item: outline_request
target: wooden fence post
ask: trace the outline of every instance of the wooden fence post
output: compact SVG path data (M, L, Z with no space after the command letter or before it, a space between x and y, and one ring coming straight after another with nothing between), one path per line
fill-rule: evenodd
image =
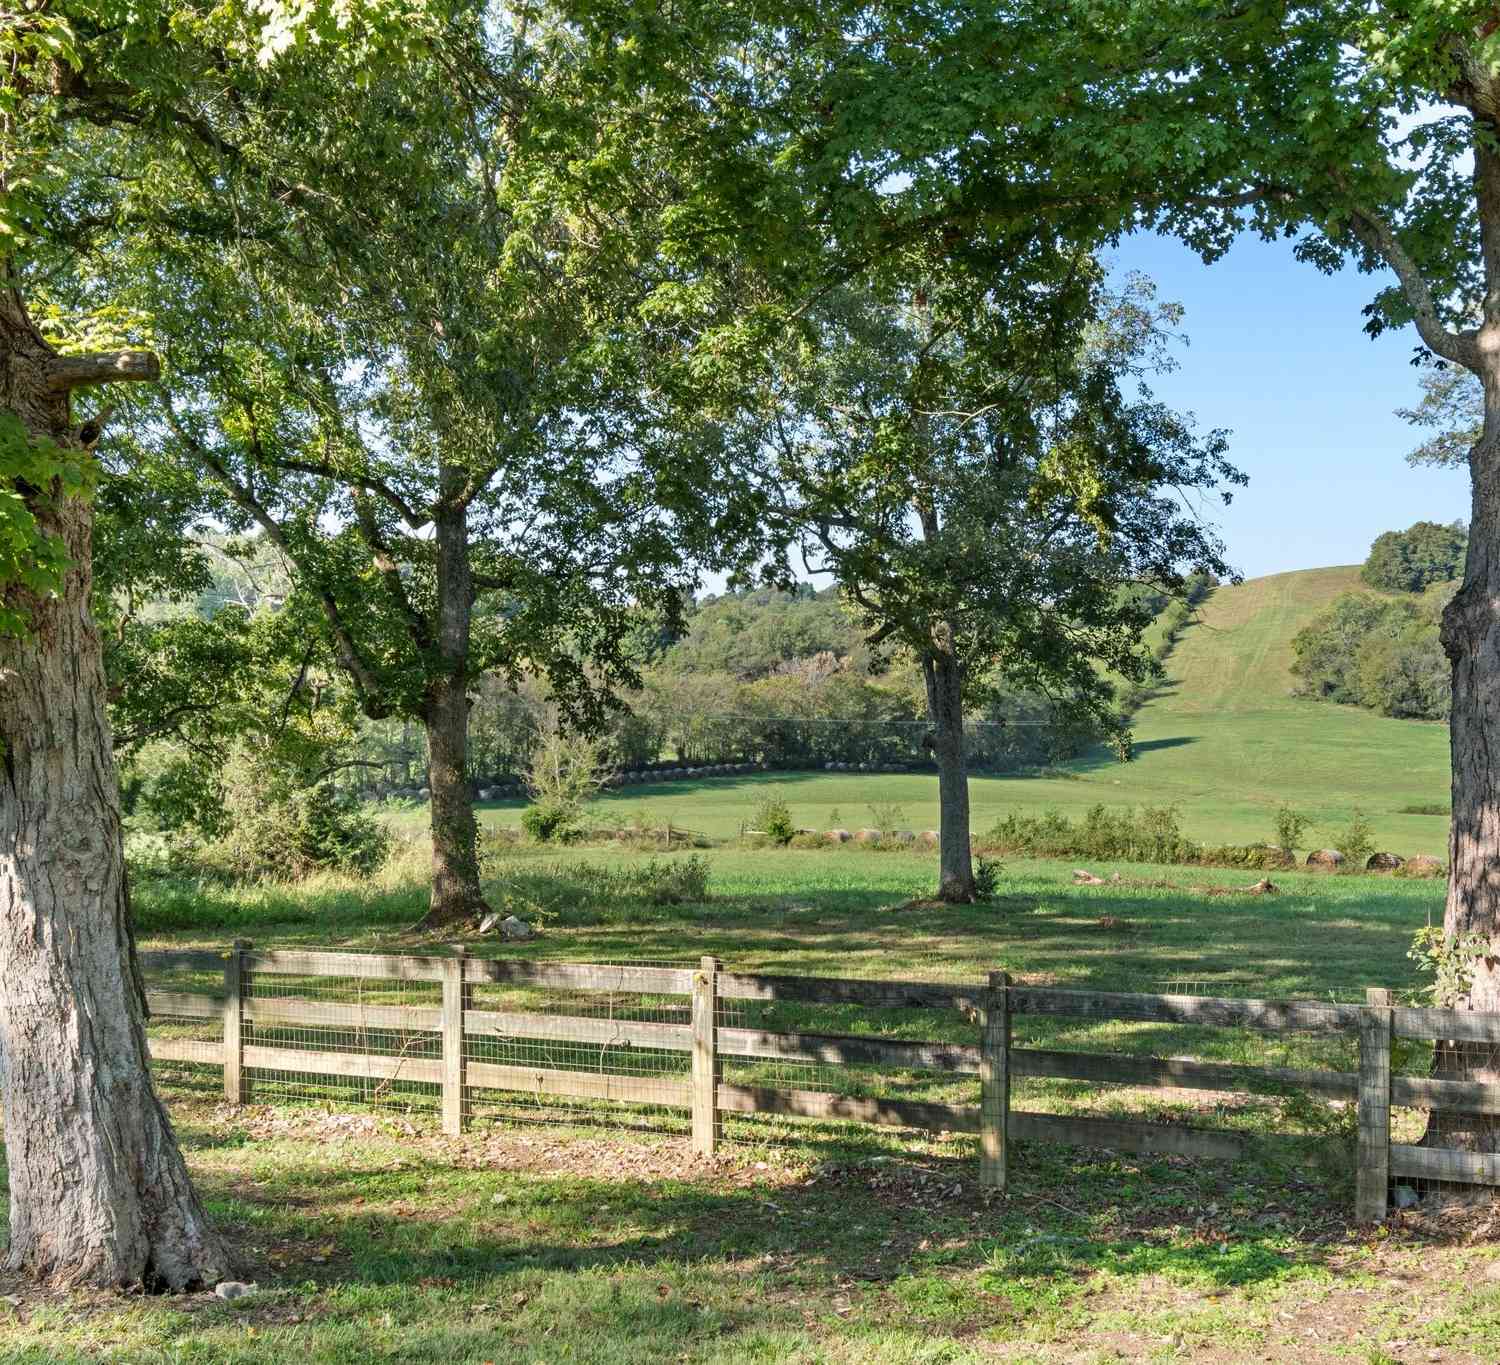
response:
M1010 1087L1010 1046L1009 975L1004 972L990 972L982 1026L980 1067L981 1087L980 1126L981 1145L980 1188L1003 1190L1007 1183L1009 1091Z
M466 949L458 945L454 956L442 960L442 1127L445 1135L460 1136L465 1128L464 1101L465 1084L464 1015L469 1003L469 994L464 981Z
M691 1010L692 1060L691 1080L692 1122L692 1146L695 1154L714 1156L721 1130L717 1107L718 1065L716 1039L716 979L720 964L714 956L704 956L694 977Z
M1391 1050L1393 1022L1390 991L1372 988L1367 991L1367 1005L1360 1015L1356 1217L1359 1222L1381 1222L1386 1217L1390 1159Z
M222 1060L224 1095L227 1102L236 1105L244 1104L246 1089L243 1076L243 999L245 983L244 955L253 946L249 940L235 940L225 957L224 974L225 996L223 1006L222 1045Z

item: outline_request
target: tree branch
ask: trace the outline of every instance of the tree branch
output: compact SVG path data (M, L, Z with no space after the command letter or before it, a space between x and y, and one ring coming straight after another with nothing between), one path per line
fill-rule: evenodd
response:
M54 393L70 391L79 387L120 382L156 382L160 377L160 361L156 355L148 352L120 351L121 352L55 357L47 367L47 386Z
M392 710L379 679L362 658L332 593L318 585L309 583L309 587L317 596L337 648L338 661L352 681L366 715L373 720L384 719ZM165 419L178 438L219 481L236 504L259 524L271 541L294 566L299 562L280 524L258 500L249 486L236 479L225 464L217 459L183 427L169 401L163 404Z
M1423 341L1433 352L1443 358L1473 369L1478 361L1477 340L1472 332L1453 332L1442 321L1430 286L1417 264L1401 244L1390 224L1379 213L1355 204L1348 211L1349 228L1364 246L1388 265L1397 275Z

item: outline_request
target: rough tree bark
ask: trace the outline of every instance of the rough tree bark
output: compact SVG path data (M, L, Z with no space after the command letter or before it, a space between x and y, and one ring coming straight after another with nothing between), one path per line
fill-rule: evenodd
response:
M31 613L29 633L0 641L0 982L0 1046L8 1062L4 1126L11 1206L10 1267L61 1282L179 1289L214 1282L231 1269L227 1251L205 1217L149 1074L144 1001L131 934L115 769L107 721L100 644L90 611L92 517L87 501L59 496L59 489L18 487L44 529L61 539L71 562L60 594L44 597L9 588L9 600ZM0 287L0 409L18 416L30 440L77 448L68 394L76 386L156 377L156 358L138 354L60 359L33 328L17 291Z
M962 663L949 648L940 648L923 657L923 668L933 740L933 751L939 774L939 899L952 903L972 903L976 896L970 840L970 808L963 724L963 686ZM943 626L938 633L951 642L952 630Z
M1500 734L1500 356L1491 351L1480 371L1486 399L1483 435L1470 454L1472 492L1470 532L1463 584L1443 614L1441 639L1453 669L1450 733L1452 776L1452 819L1450 829L1450 871L1444 931L1455 945L1476 934L1493 945L1491 953L1473 962L1473 976L1464 1005L1475 1010L1500 1011L1500 750L1494 741ZM1426 1140L1432 1144L1500 1152L1500 1124L1494 1116L1434 1113ZM1438 1043L1433 1070L1442 1077L1500 1082L1500 1057L1493 1048L1473 1044Z
M429 687L422 718L427 734L432 850L432 885L429 910L419 927L432 929L484 914L490 908L482 895L477 849L477 825L467 773L469 704L468 671L474 590L469 554L467 515L460 472L444 465L439 472L440 498L434 519L436 558L437 627L435 639L438 667Z

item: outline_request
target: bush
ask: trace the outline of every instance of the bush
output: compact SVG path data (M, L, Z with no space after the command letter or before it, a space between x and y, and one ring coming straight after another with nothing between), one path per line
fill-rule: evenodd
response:
M773 843L784 846L791 842L796 832L788 803L778 791L772 791L765 796L757 807L752 820L754 828L767 836Z
M898 803L890 802L875 802L868 806L871 818L871 826L881 834L883 840L908 826L904 808Z
M1003 865L1000 861L981 856L974 867L974 881L976 898L981 901L992 900L997 893L1000 874L1003 870Z
M529 838L538 843L563 842L576 828L577 809L570 805L552 800L543 800L530 805L523 810L520 819L521 827Z
M1331 845L1344 855L1343 872L1363 871L1368 858L1376 851L1373 828L1361 809L1355 808L1349 824L1342 832L1336 833Z
M1283 804L1277 811L1274 821L1274 841L1276 846L1290 852L1301 846L1302 837L1311 823L1306 816L1287 805Z
M227 793L228 831L204 849L200 857L207 868L238 879L297 880L321 869L369 876L383 863L390 850L390 834L353 793L338 791L329 783L282 793L262 791L250 770L240 773Z
M1053 809L1036 818L1013 813L994 827L984 842L998 851L1037 857L1077 857L1166 863L1194 861L1199 849L1181 833L1176 807L1111 808L1101 804L1091 807L1077 826Z

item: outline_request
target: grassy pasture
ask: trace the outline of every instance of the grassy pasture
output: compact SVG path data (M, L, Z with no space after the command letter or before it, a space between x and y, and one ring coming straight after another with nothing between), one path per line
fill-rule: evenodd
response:
M1 1277L0 1362L346 1362L870 1362L897 1365L1127 1361L1489 1362L1500 1358L1500 1266L1491 1207L1400 1212L1378 1233L1349 1226L1348 1172L1336 1159L1348 1111L1292 1109L1277 1096L1232 1097L1033 1082L1017 1091L1017 1108L1163 1116L1269 1133L1297 1128L1334 1139L1323 1160L1289 1169L1258 1160L1229 1165L1020 1144L1005 1199L980 1197L973 1141L833 1125L733 1123L722 1159L694 1163L679 1135L544 1124L477 1125L464 1139L443 1139L425 1116L313 1106L222 1109L204 1092L169 1092L197 1181L262 1292L229 1305L205 1294L159 1299L44 1291ZM1357 1000L1366 986L1416 987L1406 949L1414 930L1442 914L1442 883L1286 873L1275 897L1243 895L1244 872L1090 864L1117 884L1072 887L1070 864L1010 861L996 903L959 909L922 902L936 874L931 854L852 849L757 851L709 848L710 896L699 903L656 907L627 889L653 856L614 849L508 850L487 867L492 900L541 919L546 932L531 945L470 944L472 951L574 959L691 961L711 951L735 969L973 981L997 967L1037 984ZM1140 759L1124 768L1092 755L1058 777L975 780L975 828L1012 809L1176 802L1191 835L1214 842L1261 840L1283 799L1312 815L1319 844L1360 805L1393 850L1443 853L1445 818L1397 813L1446 795L1446 732L1288 698L1287 633L1353 580L1353 570L1317 570L1218 591L1173 654L1171 685L1139 714ZM142 946L299 945L426 953L443 947L404 932L424 910L422 810L393 817L412 837L376 878L248 888L145 878L134 890ZM1262 1064L1348 1064L1321 1044L1213 1030L1018 1019L1017 1045L1191 1055ZM934 778L815 774L778 776L799 824L861 826L870 802L899 801L918 830L936 820ZM614 793L600 803L606 824L639 807L722 839L748 821L766 783L728 779ZM766 1026L972 1040L972 1025L956 1016L777 1005ZM973 1081L867 1074L858 1089L973 1102ZM514 823L513 806L487 809L486 823Z
M827 1125L737 1127L721 1161L694 1164L680 1137L535 1124L479 1125L463 1139L444 1139L421 1117L316 1108L220 1110L209 1097L172 1093L196 1178L263 1292L228 1305L206 1295L153 1299L39 1293L11 1281L0 1288L16 1300L0 1323L0 1359L11 1361L327 1362L374 1359L444 1362L911 1362L1188 1360L1485 1361L1500 1355L1500 1293L1482 1214L1401 1214L1381 1237L1349 1227L1343 1176L1334 1168L1283 1170L1021 1145L1008 1197L987 1204L976 1188L973 1142ZM492 892L553 909L544 939L515 951L544 957L684 959L711 950L736 967L971 980L996 965L1029 980L1130 989L1186 978L1224 991L1344 997L1365 984L1411 985L1405 942L1441 903L1440 885L1291 873L1279 898L1210 894L1244 879L1204 869L1121 867L1119 885L1074 889L1066 865L1020 862L1008 868L998 904L950 911L912 902L933 875L928 859L912 853L710 850L711 896L705 903L661 908L597 894L599 869L642 866L650 855L582 850L515 854L493 868ZM325 879L294 888L219 888L144 881L135 897L144 945L218 944L235 934L270 943L433 951L401 934L422 908L417 847L370 883ZM1278 1122L1275 1106L1236 1109L1206 1095L1202 1122L1263 1127ZM1064 1046L1157 1047L1162 1040L1071 1031ZM910 1022L850 1011L847 1029L913 1033ZM1035 1092L1027 1108L1096 1104L1089 1096Z
M1360 587L1357 569L1350 567L1290 572L1217 589L1184 632L1167 663L1168 681L1136 717L1137 757L1126 765L1097 750L1047 776L972 778L972 828L981 833L1006 814L1056 808L1075 818L1091 805L1177 805L1188 837L1216 845L1268 840L1275 809L1286 802L1311 818L1310 846L1328 845L1359 808L1370 818L1379 845L1399 853L1446 856L1447 816L1402 814L1404 807L1447 803L1449 787L1448 732L1444 725L1387 719L1362 710L1293 698L1290 638L1340 593ZM733 837L749 822L769 782L785 796L797 824L818 829L869 824L871 803L899 803L913 829L933 828L938 820L936 775L807 773L663 783L608 792L597 803L600 822L618 824L639 813L719 838ZM523 803L510 802L483 807L480 818L489 825L515 826ZM426 823L425 807L397 814L397 823L415 830Z

